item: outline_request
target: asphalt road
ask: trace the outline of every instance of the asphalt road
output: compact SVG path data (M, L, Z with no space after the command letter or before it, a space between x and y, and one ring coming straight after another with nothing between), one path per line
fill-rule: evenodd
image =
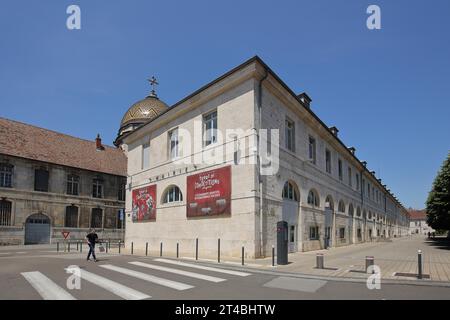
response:
M432 299L450 299L450 287L406 284L381 284L381 289L368 290L365 282L354 282L342 279L333 280L303 277L269 270L257 270L253 268L239 267L222 264L209 264L192 261L160 258L100 254L98 262L86 261L84 253L56 253L54 249L43 247L20 247L16 249L0 249L0 299L5 300L75 299L82 300L153 299L186 299L219 300L254 299L258 300L271 299ZM69 288L67 284L68 278L72 286L76 286L78 278L65 270L71 266L77 266L76 275L81 275L80 288Z

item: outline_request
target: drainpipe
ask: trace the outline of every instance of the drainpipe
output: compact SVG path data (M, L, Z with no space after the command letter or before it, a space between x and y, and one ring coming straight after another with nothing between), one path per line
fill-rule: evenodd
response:
M364 204L364 191L363 178L363 174L364 170L363 170L361 171L360 172L360 186L361 204L361 212L363 220L363 229L362 242L366 242L367 220L367 214L366 212L366 217L364 220L364 214L363 216L364 210L363 206Z
M257 103L258 111L258 115L257 138L257 148L258 152L257 159L258 181L259 205L259 214L260 218L259 225L259 233L260 251L259 255L262 257L264 252L263 245L263 194L262 196L263 189L263 185L261 172L261 168L260 141L260 129L262 129L262 82L267 78L268 74L267 70L265 68L265 73L263 77L259 80L258 85Z

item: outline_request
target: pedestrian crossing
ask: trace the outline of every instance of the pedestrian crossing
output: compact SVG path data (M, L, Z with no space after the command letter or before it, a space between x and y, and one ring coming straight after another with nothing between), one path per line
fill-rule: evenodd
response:
M39 271L24 272L20 273L28 283L39 295L43 300L75 300L84 298L83 288L87 290L102 290L106 293L127 300L141 300L155 298L154 293L159 293L163 290L173 290L180 292L193 289L197 286L208 285L218 285L228 280L250 276L250 273L201 265L160 258L162 259L153 259L152 263L137 261L122 262L120 266L112 263L104 264L94 264L92 270L88 271L83 267L74 272L73 266L64 269L66 272L63 280L59 277L49 274L45 274ZM69 288L66 282L67 278L76 274L82 280L88 282L91 286L81 285L80 290ZM218 277L214 274L227 274L228 278Z
M73 296L50 279L40 272L36 271L32 272L25 272L21 273L24 278L28 281L44 300L76 300Z

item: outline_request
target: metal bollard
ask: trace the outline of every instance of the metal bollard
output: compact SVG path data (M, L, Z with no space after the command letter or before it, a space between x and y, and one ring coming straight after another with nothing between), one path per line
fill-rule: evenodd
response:
M316 256L316 268L319 269L324 269L324 255L321 253L317 253Z
M198 260L198 238L196 238L196 260Z
M422 261L422 251L420 250L418 250L418 279L422 279L423 278Z
M135 243L131 242L131 253L133 256L133 248L134 250L133 244Z
M163 242L160 242L160 257L164 256L163 255Z
M145 255L148 256L148 242L146 242L146 244Z
M57 252L59 252L59 242L57 242Z
M68 252L70 252L70 240L68 243Z
M242 246L242 265L244 265L244 246Z
M369 273L368 270L369 266L373 266L374 264L374 257L372 256L366 256L365 262L366 272ZM374 269L372 272L373 273L375 273Z
M108 253L108 246L109 242L107 242L105 246L106 248L106 253ZM109 241L109 240L108 239L108 241Z
M118 245L119 250L118 250L120 255L121 251L121 240L120 242L119 240Z
M177 241L176 252L176 257L179 258L179 244Z
M275 248L273 244L272 246L272 265L274 268L275 264Z
M220 237L218 240L218 263L220 263Z
M80 253L82 253L83 243L84 242L80 242Z
M77 241L76 245L77 243L77 251L79 251L79 242Z

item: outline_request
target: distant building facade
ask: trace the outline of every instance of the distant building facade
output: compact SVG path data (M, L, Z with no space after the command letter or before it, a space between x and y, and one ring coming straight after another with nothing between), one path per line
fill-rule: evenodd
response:
M61 231L70 231L70 239L83 239L90 228L96 228L100 238L122 239L124 234L124 224L120 212L125 208L126 158L121 149L102 145L99 135L95 141L88 141L0 117L0 244L25 244L48 243L62 238Z
M426 210L419 210L409 209L408 212L409 212L410 220L410 234L416 234L427 235L429 231L431 233L435 232L436 231L427 224L427 219Z
M290 252L315 250L407 235L409 224L406 210L392 193L356 155L354 148L349 148L339 139L337 128L327 126L315 115L310 105L311 99L304 93L297 95L259 58L254 57L169 107L153 93L131 106L122 120L116 143L128 153L128 171L126 206L127 220L126 245L134 244L134 248L157 248L164 242L164 252L175 253L178 243L183 254L194 255L197 242L201 255L216 256L219 240L222 255L240 257L242 245L247 257L263 257L271 254L272 246L276 246L279 220L288 222L287 236ZM274 174L261 174L260 141L268 142L259 129L279 130L279 157L271 164L279 167ZM220 160L212 164L194 159L220 155ZM227 134L225 130L234 130L233 134Z

